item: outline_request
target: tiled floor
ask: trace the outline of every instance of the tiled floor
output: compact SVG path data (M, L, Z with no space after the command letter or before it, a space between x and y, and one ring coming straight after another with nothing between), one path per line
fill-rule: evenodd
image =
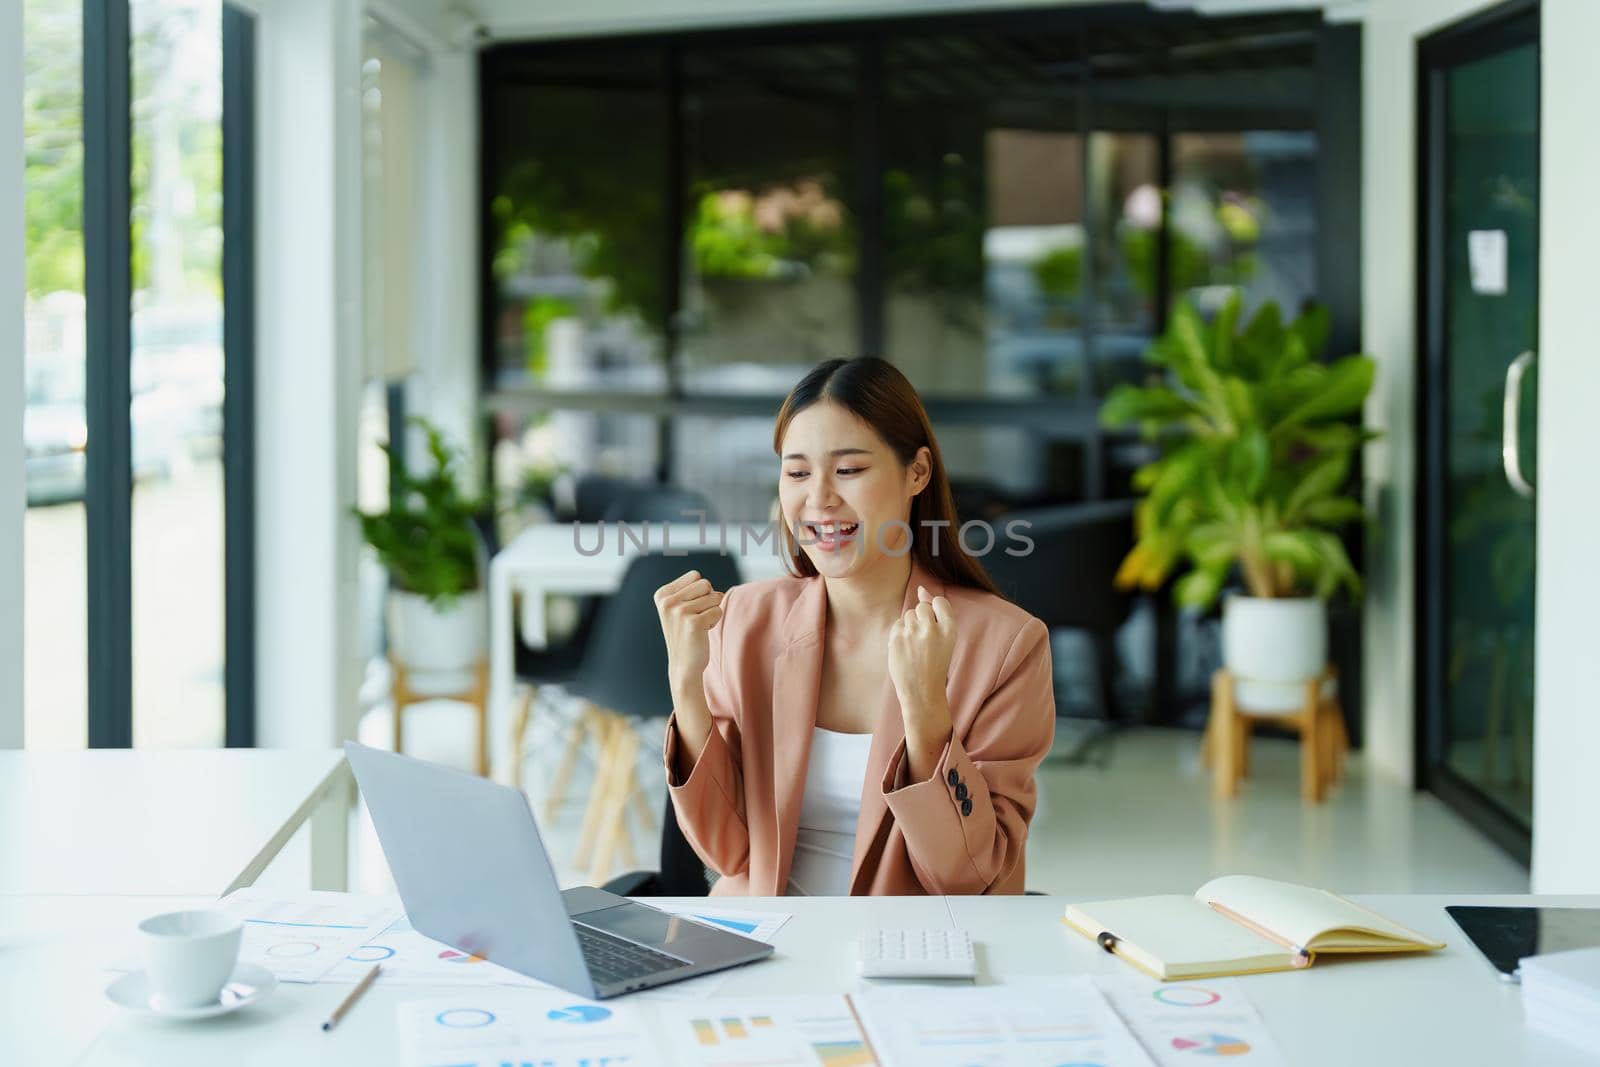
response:
M1028 849L1028 888L1084 898L1166 892L1191 892L1210 877L1226 873L1250 873L1317 885L1343 892L1527 892L1528 873L1434 798L1364 774L1359 755L1352 759L1345 783L1321 806L1303 805L1298 795L1298 750L1292 740L1257 738L1252 749L1252 774L1233 801L1212 799L1209 779L1198 763L1198 735L1189 731L1142 729L1115 735L1094 764L1073 765L1052 758L1039 771L1040 802L1032 824ZM581 766L554 821L543 820L542 797L562 751L556 720L547 714L533 741L525 779L563 885L583 884L587 877L572 861L593 767ZM465 766L470 750L470 715L462 706L419 705L407 712L407 747L413 754ZM388 875L364 812L355 839L355 889L388 890ZM658 725L640 750L646 796L663 797ZM656 829L634 827L635 866L654 867ZM368 743L387 745L388 712L380 707L362 725Z

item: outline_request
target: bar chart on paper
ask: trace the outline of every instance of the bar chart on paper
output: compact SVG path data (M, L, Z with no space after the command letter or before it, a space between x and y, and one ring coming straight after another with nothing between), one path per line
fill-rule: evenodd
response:
M678 1063L704 1067L870 1067L875 1063L842 996L823 995L742 1000L688 1002L659 1007L657 1017L667 1032Z

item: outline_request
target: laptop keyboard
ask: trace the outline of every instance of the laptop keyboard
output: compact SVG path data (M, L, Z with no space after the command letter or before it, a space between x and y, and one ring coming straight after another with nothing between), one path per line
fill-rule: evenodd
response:
M573 923L592 978L598 985L614 984L684 967L687 961L637 944L579 923Z

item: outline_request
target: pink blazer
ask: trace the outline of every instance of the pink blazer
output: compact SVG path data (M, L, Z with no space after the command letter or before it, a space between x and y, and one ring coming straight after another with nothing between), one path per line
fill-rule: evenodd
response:
M914 564L903 607L915 606L918 583L951 602L958 633L946 689L954 730L932 778L904 783L905 746L902 718L893 684L886 681L879 705L861 797L849 892L853 895L1022 893L1026 836L1036 801L1035 770L1052 745L1055 719L1048 631L1041 621L1000 597L967 587L946 586ZM681 828L705 863L721 874L713 895L782 895L788 882L818 705L826 613L826 589L821 579L785 577L734 587L724 599L724 615L712 632L704 686L715 727L685 780L677 778L674 759L682 742L674 718L668 721L664 749L669 789Z

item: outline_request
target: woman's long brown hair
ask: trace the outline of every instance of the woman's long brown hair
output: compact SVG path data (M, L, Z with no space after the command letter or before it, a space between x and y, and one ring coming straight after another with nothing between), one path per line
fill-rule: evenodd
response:
M926 412L911 382L894 365L875 357L829 360L818 365L793 388L778 412L774 433L774 452L781 455L782 441L794 416L823 400L838 404L870 426L892 449L902 466L909 466L920 448L927 447L931 460L931 480L912 501L909 522L912 532L912 557L915 563L943 582L998 593L982 567L961 545L958 533L960 526L946 470ZM788 558L802 578L818 574L810 559L792 541L793 533L784 521L781 535ZM934 555L932 538L939 536L939 552Z

